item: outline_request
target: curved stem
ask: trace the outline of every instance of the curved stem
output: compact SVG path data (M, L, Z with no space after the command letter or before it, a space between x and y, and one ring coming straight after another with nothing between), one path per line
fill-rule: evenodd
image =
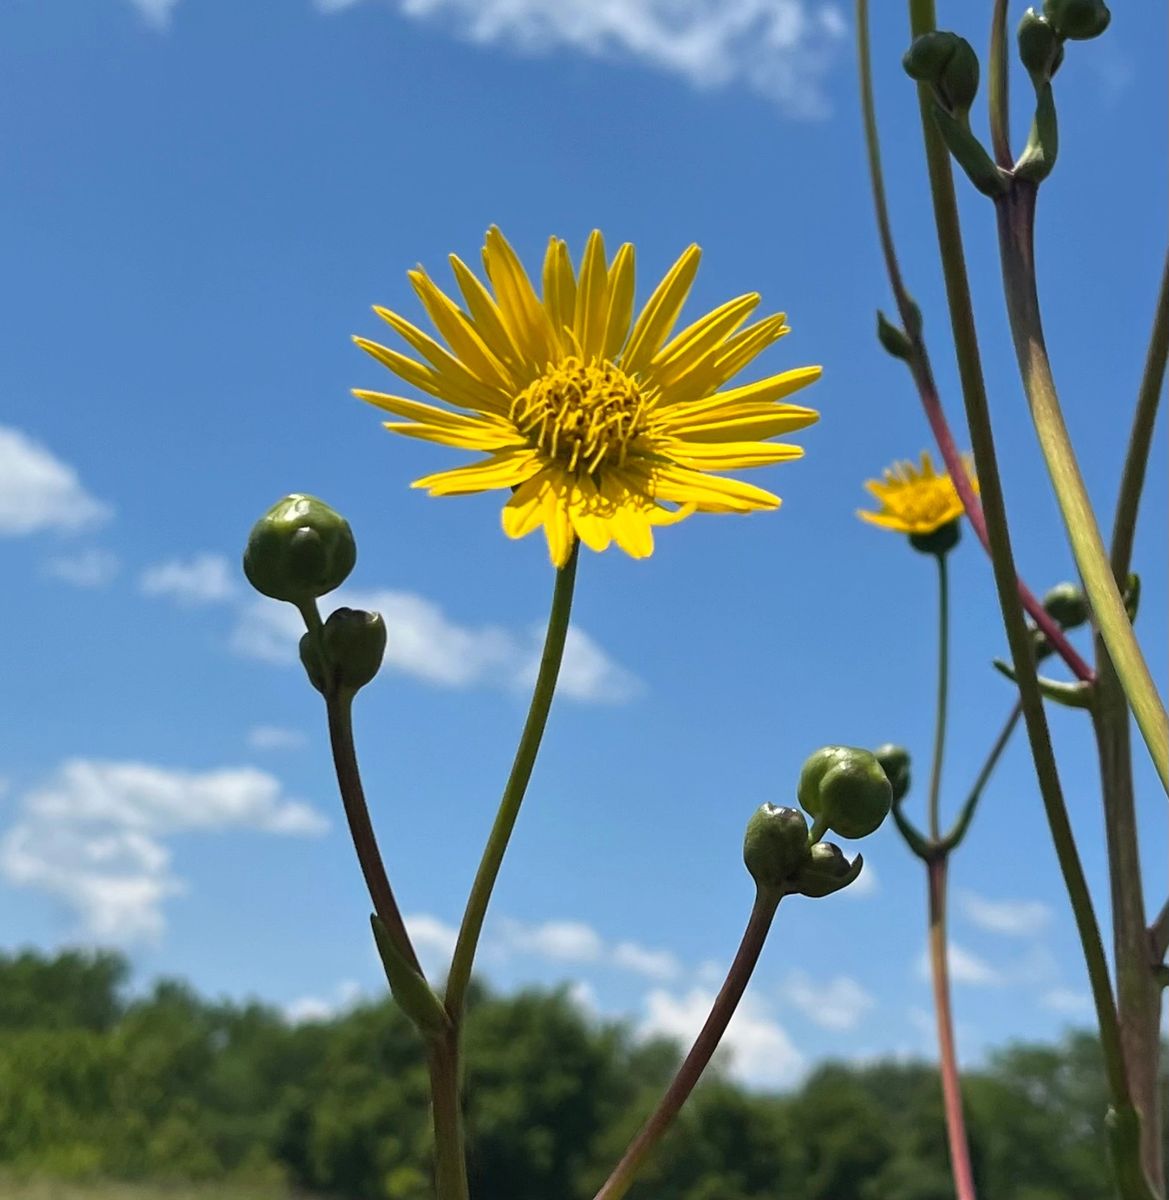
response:
M940 836L939 805L947 721L948 699L949 617L949 584L947 558L945 552L935 555L937 561L939 589L939 626L938 671L934 743L928 798L929 829L931 840L936 842Z
M939 1048L939 1060L952 1173L957 1200L976 1200L968 1141L965 1125L953 1025L947 953L946 904L948 858L944 854L927 863L929 915L929 948Z
M856 0L859 75L864 129L876 220L887 272L902 322L913 349L909 367L931 430L971 525L985 552L990 553L990 544L982 509L941 404L925 344L920 332L920 315L904 284L893 240L885 193L872 82L867 0ZM1091 682L1093 669L1079 654L1022 579L1017 579L1017 588L1025 609L1069 668L1080 681ZM944 165L948 171L948 158L943 158Z
M1100 932L1064 801L1042 701L1032 647L1017 592L1015 567L974 321L949 155L934 125L927 97L919 84L919 98L937 232L961 382L977 469L980 477L997 591L1018 684L1023 712L1045 811L1076 923L1092 989L1110 1093L1117 1109L1131 1108L1115 1004ZM914 37L933 30L936 24L933 0L909 0Z
M545 728L562 660L570 617L579 549L578 541L565 565L557 571L545 642L530 706L510 773L470 894L457 939L447 984L445 1001L449 1014L457 1021L462 1011L478 942L492 893L530 778Z
M1019 367L1034 423L1073 552L1097 624L1164 788L1169 792L1169 720L1128 617L1062 415L1045 344L1036 284L1033 234L1037 187L1018 179L1005 199L996 205L1005 298Z
M988 96L989 118L992 146L997 166L1009 170L1013 167L1014 160L1010 147L1009 122L1009 72L1006 29L1008 0L995 0L992 18L988 64Z
M1167 361L1169 357L1169 252L1167 250L1147 353L1115 512L1111 553L1111 565L1115 579L1122 586L1130 569L1137 514L1146 474L1159 403L1164 387Z
M703 1027L661 1101L593 1200L620 1200L631 1187L640 1168L667 1130L691 1093L714 1053L740 1001L756 965L782 895L779 891L759 889L737 953Z
M422 970L400 912L386 873L369 813L358 766L352 730L352 692L327 696L326 707L331 746L337 781L351 837L374 910L400 953L421 976Z
M983 792L1022 715L1021 702L1016 702L989 752L954 825L941 842L946 853L957 847L964 836Z

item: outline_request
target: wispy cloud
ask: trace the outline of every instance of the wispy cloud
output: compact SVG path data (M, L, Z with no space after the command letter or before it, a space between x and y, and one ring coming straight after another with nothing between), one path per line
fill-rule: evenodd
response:
M1049 989L1039 997L1039 1002L1042 1007L1057 1014L1072 1018L1085 1018L1093 1012L1092 996L1086 992L1066 987L1060 986Z
M283 1013L289 1024L299 1024L330 1020L361 1002L364 997L364 992L361 984L353 980L346 980L337 985L332 994L325 996L310 995L297 998L283 1006Z
M184 885L172 868L169 840L178 834L244 828L277 835L318 835L328 826L324 818L307 804L287 797L276 777L250 767L191 773L142 763L76 759L65 762L51 779L21 797L17 820L0 839L0 875L11 884L41 891L62 903L78 916L83 934L99 941L124 943L157 939L165 929L164 900L182 891Z
M1003 985L1006 980L1004 973L970 951L951 941L948 947L948 963L950 976L953 983L975 986L988 986L995 987ZM930 975L928 949L923 948L917 963L917 972L920 978L928 979Z
M256 725L248 731L247 743L252 749L265 750L299 749L306 743L305 735L297 730L271 725Z
M52 454L49 450L18 429L0 425L0 536L19 536L50 529L72 532L94 526L109 518L112 511L109 505L96 499L83 487L75 470Z
M228 600L236 594L236 572L223 555L205 553L186 559L173 559L147 568L140 577L140 590L147 596L169 598L186 605L212 604Z
M390 0L393 7L407 19L430 22L480 46L501 46L526 55L570 51L590 58L642 65L679 76L699 88L716 88L741 83L778 104L787 115L799 118L822 118L830 109L823 81L842 46L848 28L838 5L824 0ZM318 10L333 13L353 7L361 0L315 0Z
M462 626L447 616L436 603L412 593L392 590L350 591L343 589L329 598L330 603L381 612L389 630L385 667L438 686L454 688L493 687L516 691L530 685L538 662L541 634L534 631L519 636L497 626ZM559 684L560 694L587 703L624 703L641 691L639 679L615 662L582 629L569 629ZM240 655L279 665L297 662L297 645L304 627L292 606L258 598L241 606L230 643Z
M787 979L781 989L783 997L800 1010L813 1023L830 1030L845 1031L856 1028L865 1014L874 1006L875 1000L858 982L848 976L839 976L825 983L816 983L803 971L794 971Z
M963 891L958 894L959 908L966 919L977 927L993 932L1014 937L1031 937L1043 932L1049 924L1053 915L1050 906L1040 901L1011 899L997 900L988 899L970 891Z
M46 561L44 569L47 574L73 586L88 589L106 587L117 576L120 566L119 558L110 551L94 547L90 547L74 555L58 556Z
M150 25L157 29L162 30L169 28L174 10L178 4L179 0L131 0L132 5Z

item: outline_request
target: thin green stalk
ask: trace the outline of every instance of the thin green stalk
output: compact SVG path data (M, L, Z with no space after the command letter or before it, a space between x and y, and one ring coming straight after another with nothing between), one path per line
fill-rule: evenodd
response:
M468 1200L469 1193L462 1119L459 1056L457 1032L452 1033L430 1046L428 1062L432 1103L432 1119L435 1138L434 1152L436 1200Z
M781 891L759 888L737 953L703 1027L661 1101L593 1200L621 1200L634 1182L637 1174L672 1123L709 1063L740 1001L756 965L782 895Z
M1137 403L1115 513L1111 552L1111 565L1115 579L1122 585L1130 569L1137 515L1147 468L1160 398L1164 389L1167 361L1169 357L1169 252L1167 250L1144 369L1138 393Z
M1022 703L1016 702L990 750L953 827L941 842L947 851L956 847L964 837L982 793L995 769L1022 715Z
M983 376L948 151L935 128L927 92L919 84L919 103L937 232L961 382L990 540L994 575L1042 798L1086 962L1098 1021L1108 1084L1115 1108L1125 1113L1132 1110L1111 983L1100 933L1064 801L1039 688L1031 641L1016 590L1016 573ZM915 38L937 27L933 0L910 0L911 27ZM1146 1198L1135 1189L1128 1196Z
M995 0L992 17L988 63L988 107L992 147L997 165L1008 170L1013 166L1014 159L1010 147L1009 120L1009 72L1006 29L1007 23L1007 0Z
M996 205L1004 289L1011 328L1020 370L1036 430L1072 548L1099 629L1163 785L1169 794L1169 719L1130 623L1063 418L1044 339L1036 282L1034 256L1034 217L1037 188L1033 183L1016 179L1009 194Z
M939 1047L939 1061L953 1181L957 1200L975 1200L976 1194L964 1117L953 1023L947 952L946 906L948 854L944 853L927 863L929 914L929 949Z
M940 835L939 806L948 710L949 616L949 584L947 554L943 552L935 555L938 569L939 599L939 624L938 669L934 739L932 763L928 796L928 810L930 839L936 842Z
M446 989L445 1005L456 1022L462 1013L478 942L492 893L530 778L545 728L562 660L570 618L579 549L578 542L565 565L557 571L544 646L530 706L510 773L469 897L455 947Z

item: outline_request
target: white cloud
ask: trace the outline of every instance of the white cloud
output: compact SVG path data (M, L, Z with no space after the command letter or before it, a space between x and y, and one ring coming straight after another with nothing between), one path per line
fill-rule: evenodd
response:
M403 920L422 966L428 974L436 974L448 968L457 940L457 929L433 915L423 913L404 915Z
M165 927L163 901L183 890L183 884L173 871L167 839L186 832L246 828L277 835L315 835L328 827L323 817L304 803L286 798L274 776L248 767L196 773L167 769L136 762L111 762L77 759L64 763L50 780L21 797L19 818L0 839L0 873L10 884L42 891L76 912L85 934L103 943L158 939Z
M45 562L45 572L51 576L78 588L101 588L112 582L121 567L118 557L111 552L94 547L90 547L74 555L56 557Z
M0 536L18 536L49 529L75 531L93 526L107 519L112 511L108 505L92 497L82 485L74 469L55 457L50 451L15 428L0 425Z
M599 999L595 989L591 984L585 981L578 980L572 983L569 988L569 995L574 1004L586 1015L592 1017L599 1015L600 1010Z
M948 962L951 981L956 984L966 984L974 986L1001 986L1005 981L1003 973L971 952L951 941L948 946ZM928 948L924 948L920 956L917 967L919 977L927 980L930 976L930 965Z
M465 627L449 619L438 605L416 594L392 590L350 591L343 589L329 598L330 607L345 606L381 612L389 630L384 667L442 687L461 688L485 686L517 691L531 685L542 635L520 638L497 626ZM569 628L558 693L575 700L593 703L622 703L634 697L642 686L635 676L614 662L583 630ZM292 606L258 597L242 606L230 641L234 651L243 656L279 665L297 662L297 644L305 629L299 615Z
M860 873L854 881L839 894L846 897L859 898L869 897L876 894L880 888L879 877L867 854L864 857L864 863Z
M224 556L211 554L200 554L188 560L171 560L146 569L140 579L140 588L145 595L170 597L180 603L190 605L216 603L230 599L236 592L235 572Z
M741 1081L754 1086L779 1087L793 1084L802 1073L806 1062L782 1026L769 1015L758 998L749 992L741 1002L720 1045L720 1051L729 1057L729 1072ZM646 997L646 1016L638 1028L642 1037L665 1036L681 1041L687 1049L707 1019L715 993L697 987L679 997L661 989L652 990Z
M177 7L179 0L131 0L132 4L149 24L160 30L168 29L172 18L173 10Z
M625 941L617 944L612 950L612 961L617 966L648 978L667 982L677 978L681 973L681 965L674 954L667 950L648 949L633 942Z
M1093 1013L1093 1001L1089 993L1061 986L1052 988L1041 996L1039 1002L1043 1008L1060 1015L1076 1018L1085 1018Z
M965 891L958 894L959 907L966 919L980 928L1008 936L1029 937L1041 933L1048 925L1052 917L1052 910L1047 904L1033 900L991 900L969 891Z
M330 997L306 996L295 999L282 1007L284 1016L291 1025L330 1020L361 1002L364 997L362 985L353 979L340 982Z
M395 0L395 6L406 18L439 22L460 37L483 46L499 45L529 55L567 50L591 58L643 65L679 76L699 88L717 88L740 82L777 103L791 117L820 117L829 110L822 83L848 29L838 5L822 0ZM354 6L359 0L315 0L320 11L334 12Z
M560 962L593 963L600 960L604 951L604 942L591 926L579 921L549 921L531 926L507 917L499 922L493 937L495 952L529 954Z
M875 1004L873 997L851 977L839 976L824 984L814 983L805 972L796 971L791 973L782 988L783 997L797 1007L813 1023L829 1030L842 1031L855 1029L862 1018Z
M299 731L272 725L258 725L249 730L246 743L253 749L262 750L296 749L302 747L306 741L305 735Z

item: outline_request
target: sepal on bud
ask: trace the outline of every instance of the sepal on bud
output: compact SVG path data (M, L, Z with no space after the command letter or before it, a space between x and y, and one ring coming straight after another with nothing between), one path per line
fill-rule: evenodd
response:
M348 577L356 562L356 544L349 524L341 515L317 498L302 494L291 494L274 504L252 527L243 559L243 569L250 583L264 595L302 606L335 589Z
M894 806L900 803L908 793L911 785L911 757L907 748L891 743L885 743L872 752L889 780L892 791L892 802Z
M810 859L808 822L797 809L764 803L750 818L745 833L743 851L745 865L758 886L762 888L786 888L793 877Z
M425 979L401 953L391 938L384 924L376 914L371 914L371 923L377 947L393 997L405 1014L424 1037L433 1038L445 1035L450 1030L450 1019L440 1000Z
M850 864L839 847L832 843L820 842L811 848L808 862L791 882L790 888L793 892L812 898L820 898L837 892L848 886L858 877L863 867L863 858L859 853Z
M1044 0L1044 14L1061 36L1073 40L1088 40L1103 34L1110 23L1111 13L1103 0Z
M908 534L911 547L920 553L941 557L948 553L958 544L961 534L961 518L956 518L927 533L920 534L916 533Z

